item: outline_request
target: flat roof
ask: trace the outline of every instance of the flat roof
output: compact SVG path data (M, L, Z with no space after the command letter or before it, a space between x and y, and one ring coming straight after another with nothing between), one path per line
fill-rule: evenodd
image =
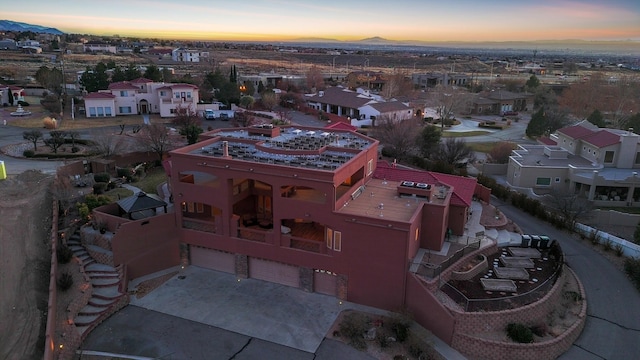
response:
M210 134L215 138L201 142L201 148L190 150L188 154L219 158L224 158L224 145L226 141L229 156L234 160L239 160L257 163L264 163L331 171L335 170L355 157L363 150L367 149L377 141L349 131L331 131L331 129L315 128L285 127L280 128L279 135L272 137L262 133L252 132L251 129L267 129L271 127L255 127L253 128L238 128L224 129Z
M386 220L391 221L395 221L406 222L410 221L420 206L428 199L415 196L399 195L397 189L401 182L397 181L390 181L378 179L371 179L362 190L360 195L346 203L343 207L337 210L338 213L370 218L382 222ZM445 199L438 198L434 196L430 198L432 204L437 204L444 205ZM432 190L437 193L440 187L446 188L449 192L449 187L438 185Z
M560 167L567 167L572 166L580 168L587 168L598 169L602 166L579 156L567 153L567 158L551 158L543 153L547 146L553 150L561 150L557 148L559 147L542 145L521 145L527 151L519 150L514 151L521 156L511 156L522 166Z

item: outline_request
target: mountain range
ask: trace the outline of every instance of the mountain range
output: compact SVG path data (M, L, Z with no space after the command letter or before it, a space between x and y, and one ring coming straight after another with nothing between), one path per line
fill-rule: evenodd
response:
M36 33L44 33L58 35L62 35L65 33L55 28L46 27L8 20L0 20L0 31L16 31L23 32L30 31Z

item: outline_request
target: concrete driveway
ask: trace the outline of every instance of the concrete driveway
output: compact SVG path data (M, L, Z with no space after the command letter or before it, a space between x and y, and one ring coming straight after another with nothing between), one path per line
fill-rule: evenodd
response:
M82 346L82 350L104 351L152 358L159 357L170 359L321 359L373 359L367 355L337 341L324 338L340 312L347 309L356 309L373 313L387 313L381 310L340 301L336 298L320 294L304 292L298 289L253 279L237 280L235 276L193 266L189 266L176 276L139 300L132 296L130 305L110 318L91 332Z

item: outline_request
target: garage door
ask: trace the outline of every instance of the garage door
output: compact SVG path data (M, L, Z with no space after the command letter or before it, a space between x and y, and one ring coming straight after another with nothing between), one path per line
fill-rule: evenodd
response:
M298 267L281 263L257 258L249 258L249 277L294 287L299 287L299 269Z
M314 272L314 292L320 293L333 296L337 296L337 278L336 274L324 270L320 270L316 269Z
M233 254L216 250L195 246L191 245L190 250L191 264L197 266L218 271L235 274L235 257Z

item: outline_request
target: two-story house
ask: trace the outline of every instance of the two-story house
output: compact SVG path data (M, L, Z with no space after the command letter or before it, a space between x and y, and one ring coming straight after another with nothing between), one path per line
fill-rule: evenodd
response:
M194 49L177 48L171 51L173 61L182 62L198 62L205 61L209 56L209 51L203 51Z
M189 84L175 83L158 83L148 79L141 78L134 80L111 83L107 89L84 95L86 113L86 117L113 117L119 115L148 114L158 114L162 117L173 117L178 107L185 107L194 112L198 111L196 107L199 100L199 94L197 86Z
M507 182L516 187L532 188L542 192L554 189L579 193L601 205L622 206L640 206L640 179L637 174L640 169L640 136L630 131L600 128L584 121L576 125L559 129L542 145L520 145L510 158L507 171Z

